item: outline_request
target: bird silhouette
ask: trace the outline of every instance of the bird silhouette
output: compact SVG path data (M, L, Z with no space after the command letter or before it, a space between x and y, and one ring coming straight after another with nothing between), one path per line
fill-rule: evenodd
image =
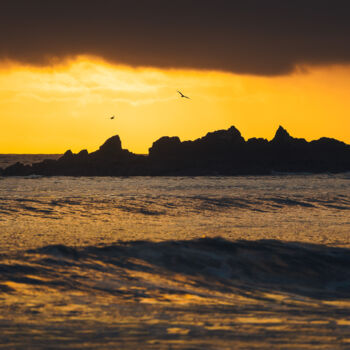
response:
M182 93L181 91L177 90L177 91L183 99L184 98L190 99L191 98L187 96Z
M113 116L109 118L112 120L116 117L113 115Z

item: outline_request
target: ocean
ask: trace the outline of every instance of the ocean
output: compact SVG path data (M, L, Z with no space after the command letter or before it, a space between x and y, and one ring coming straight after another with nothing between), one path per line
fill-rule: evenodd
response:
M350 349L350 173L333 175L277 174L273 176L221 177L26 177L0 178L0 349L293 349Z

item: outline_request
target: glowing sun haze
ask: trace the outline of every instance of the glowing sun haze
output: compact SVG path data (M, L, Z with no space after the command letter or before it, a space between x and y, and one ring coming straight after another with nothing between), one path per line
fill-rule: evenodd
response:
M109 137L116 134L120 135L123 147L137 153L146 153L153 141L162 136L179 136L182 140L200 137L209 131L236 126L245 138L256 137L272 138L279 124L283 125L293 136L311 139L328 136L350 143L350 100L348 96L350 89L350 66L342 65L310 67L297 70L291 74L279 76L259 76L200 70L139 68L110 63L93 56L79 56L60 63L37 67L3 60L0 66L0 153L61 153L69 148L76 152L84 148L93 151ZM176 90L190 96L191 100L181 99ZM113 120L109 119L113 115L117 117Z
M291 1L271 0L179 0L175 1L153 0L0 0L0 153L63 153L68 147L76 152L83 148L93 151L110 136L119 134L124 147L136 153L146 153L154 140L165 135L178 135L182 140L198 138L210 131L236 126L245 138L254 137L272 138L279 124L283 126L294 136L313 140L323 136L333 137L350 143L350 104L348 96L350 89L350 2L343 0L295 0ZM192 100L182 99L175 90L180 90Z

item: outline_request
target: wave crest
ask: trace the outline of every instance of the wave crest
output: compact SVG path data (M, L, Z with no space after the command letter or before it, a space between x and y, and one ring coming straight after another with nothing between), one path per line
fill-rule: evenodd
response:
M230 241L220 238L204 238L202 239L158 242L142 241L119 242L109 246L93 246L74 248L63 245L53 245L27 251L22 257L6 257L6 263L1 264L0 269L3 282L12 281L33 284L45 284L62 288L74 288L90 290L96 288L98 279L107 279L124 283L131 280L140 284L146 289L152 284L152 288L159 288L158 281L177 279L182 280L187 285L194 285L202 290L212 291L239 290L243 293L250 291L268 291L297 294L310 297L328 299L350 297L350 250L345 248L335 248L321 245L271 240L247 241ZM114 293L117 289L107 288L106 291ZM4 286L0 290L7 291Z

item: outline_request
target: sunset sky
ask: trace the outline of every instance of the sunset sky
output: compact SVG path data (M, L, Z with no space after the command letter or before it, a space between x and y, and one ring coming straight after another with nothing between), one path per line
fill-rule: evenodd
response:
M137 153L146 153L153 141L162 136L178 136L183 140L196 138L214 130L236 126L246 139L255 136L271 139L279 125L283 125L293 136L313 139L328 136L350 143L350 49L348 43L350 32L350 5L343 1L233 1L178 1L174 4L158 0L125 2L119 1L6 1L0 4L0 153L61 153L69 148L76 152L84 148L93 151L110 136L119 134L124 148ZM190 96L191 100L181 99L176 90Z

